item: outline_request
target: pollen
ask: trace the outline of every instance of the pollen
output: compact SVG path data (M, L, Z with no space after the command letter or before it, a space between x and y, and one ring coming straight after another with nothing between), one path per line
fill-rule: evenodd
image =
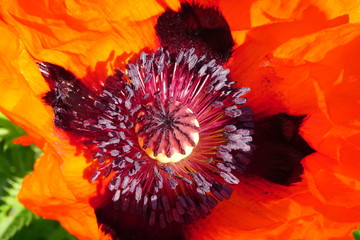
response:
M154 104L148 104L147 106L143 106L143 109L136 120L135 131L138 136L138 140L139 144L149 157L163 163L171 163L178 162L191 154L193 150L199 142L199 123L194 113L188 108L182 105L178 102L169 101L166 103L162 103L158 98Z

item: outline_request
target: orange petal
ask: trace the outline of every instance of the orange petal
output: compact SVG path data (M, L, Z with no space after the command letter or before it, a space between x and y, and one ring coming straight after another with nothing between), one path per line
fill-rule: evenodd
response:
M251 236L251 239L265 239L264 230L267 228L268 234L277 226L302 216L310 211L298 204L290 198L296 191L302 191L303 187L298 187L290 188L271 183L255 177L243 178L239 185L233 187L234 191L232 196L229 200L221 202L219 204L206 219L195 223L190 228L191 237L195 239L244 239Z
M360 181L346 176L341 173L337 172L340 166L333 160L318 153L317 153L312 156L305 159L304 163L305 173L305 177L309 184L310 191L321 201L325 204L340 206L348 208L355 207L359 208L360 206L359 192L360 192L359 182ZM360 219L360 214L354 214L348 215L347 219L356 218Z
M330 0L332 1L316 0L311 1L303 0L288 1L284 0L275 2L270 0L255 1L251 7L251 17L253 26L257 26L267 24L271 21L278 20L276 21L299 19L303 18L306 14L316 15L321 15L329 19L335 18L339 16L347 14L356 16L359 8L359 4L350 0L344 1ZM316 22L315 17L313 22Z
M341 239L350 236L352 231L360 222L359 214L353 217L348 215L353 211L357 210L357 208L347 209L322 205L306 189L306 185L302 183L292 187L284 187L251 177L244 179L242 183L234 188L234 192L232 197L229 201L221 202L214 210L212 214L205 219L195 223L189 229L189 239L196 239L306 239L329 239L333 237Z
M111 71L110 65L114 63L113 56L119 56L125 53L139 52L145 48L155 49L157 47L154 26L156 22L156 18L168 5L173 8L177 7L179 2L171 0L165 1L162 5L155 1L103 1L79 2L59 1L54 2L38 1L34 4L24 0L17 1L4 1L1 6L1 12L3 19L17 31L26 48L35 59L54 63L72 71L77 77L84 77L89 69L94 70L98 61L108 61L107 70Z
M354 24L348 24L334 28L326 29L317 33L308 35L300 38L294 38L280 45L279 43L287 38L280 38L276 40L272 40L268 43L263 42L258 35L250 31L244 44L235 51L234 67L232 77L244 86L252 87L252 92L249 96L250 102L258 114L266 114L266 109L269 104L274 107L268 110L267 114L272 114L283 111L293 114L307 114L318 107L316 88L313 83L316 81L323 87L330 84L334 84L342 73L343 68L348 74L352 71L353 77L357 78L358 74L353 64L355 55L350 53L350 49L354 49L358 41L356 37L360 34L359 26ZM266 36L266 33L259 28L258 31ZM254 47L262 45L260 49ZM253 50L253 55L249 54L251 50ZM335 42L334 38L335 33L337 37ZM249 36L254 36L253 41ZM277 32L274 25L273 30Z
M1 73L0 80L1 89L4 91L0 100L0 111L7 115L9 118L25 129L30 136L24 137L14 141L23 144L27 144L35 143L45 151L46 155L42 159L38 161L37 166L42 165L31 175L25 181L23 194L19 197L24 200L26 206L42 216L62 221L65 226L68 222L72 222L74 217L64 215L55 207L51 209L45 203L48 199L51 206L62 199L65 201L64 205L69 204L69 208L77 202L88 207L85 213L89 215L91 210L94 217L93 209L89 204L89 200L96 190L96 186L88 182L88 176L83 176L84 170L89 164L83 156L75 156L76 152L75 147L69 146L68 140L59 133L55 132L53 128L53 117L52 109L44 104L41 98L42 94L47 91L48 87L41 76L35 63L24 49L22 42L18 40L16 35L11 29L0 22L0 26L3 37L0 43L0 48L4 50L2 56L0 70ZM46 198L39 197L33 198L36 194L43 194L47 193ZM49 173L46 178L39 175ZM55 202L50 201L54 193ZM52 217L51 212L54 211L56 216ZM60 176L51 175L54 172ZM27 195L23 198L24 192L25 190ZM76 230L68 230L73 233ZM66 200L73 201L70 203ZM56 179L53 181L48 179ZM51 188L51 191L46 188Z
M352 231L360 224L360 203L358 190L353 189L353 180L342 177L338 174L334 175L334 171L320 170L324 165L331 166L328 158L324 158L318 153L306 158L305 181L291 187L286 187L270 183L266 181L252 177L248 178L242 178L243 182L234 187L234 192L230 200L221 202L206 219L195 223L189 228L189 238L200 239L313 239L343 239L350 236ZM310 170L306 163L315 163L314 167ZM319 202L319 196L326 196L326 200Z
M7 115L12 120L25 129L31 135L39 139L45 136L49 136L48 127L52 125L51 117L51 113L45 109L40 96L43 92L47 91L48 87L39 72L36 65L24 48L21 41L18 40L16 33L2 22L0 22L0 27L2 34L2 38L0 42L0 47L3 56L0 59L0 84L2 91L2 96L0 99L0 111Z
M59 220L65 229L79 238L84 239L100 239L101 233L98 229L98 227L93 209L87 201L80 201L69 188L61 171L61 165L59 161L56 160L61 158L46 146L44 150L45 153L42 157L38 159L33 172L27 176L23 182L22 188L18 196L19 200L27 207L42 217Z
M18 138L17 138L12 141L15 144L19 144L24 146L28 146L32 144L34 144L41 148L41 149L44 148L45 141L43 140L45 139L40 139L30 136L23 136Z
M292 39L278 48L274 53L274 57L282 59L288 59L294 66L308 62L318 62L326 57L328 58L326 62L329 64L343 60L342 65L346 65L350 63L354 60L354 57L350 59L344 59L344 56L354 55L350 50L353 47L358 48L357 40L356 39L360 34L360 24L348 24L328 29L322 31L302 38ZM357 41L348 46L347 44L354 40ZM342 47L341 51L336 52L336 48L339 48ZM341 60L337 57L343 58Z
M276 22L297 21L311 15L315 25L317 17L322 17L328 19L336 18L336 17L344 15L349 15L350 21L353 22L359 21L359 15L358 13L360 6L357 2L351 0L343 1L331 0L333 1L315 0L310 1L306 0L295 0L291 1L283 0L274 2L270 0L248 0L239 2L235 0L219 0L218 3L214 3L220 10L227 20L230 26L233 31L243 30Z

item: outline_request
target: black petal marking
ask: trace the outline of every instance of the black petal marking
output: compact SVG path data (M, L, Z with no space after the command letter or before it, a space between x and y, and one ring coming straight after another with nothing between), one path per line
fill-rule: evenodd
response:
M101 128L101 126L93 126L93 128L85 129L84 124L90 124L95 123L100 113L97 108L94 108L94 94L87 88L70 72L58 66L46 62L37 63L42 74L49 84L52 91L48 92L44 98L47 104L51 105L53 107L55 114L54 124L59 128L84 135L92 135L92 130Z
M114 209L113 205L110 203L94 211L96 215L99 223L101 223L102 229L105 233L111 234L114 240L158 240L162 239L181 240L186 240L185 232L182 226L178 224L176 225L172 224L170 225L166 223L166 227L162 227L161 225L155 225L155 221L161 221L156 219L156 214L150 215L147 218L153 219L153 224L149 225L147 220L145 220L142 216L137 214L126 212L121 211L121 209ZM178 222L182 223L183 219L182 215L179 215Z
M305 141L299 134L299 128L305 116L295 116L284 114L278 114L259 121L255 123L255 128L257 133L254 137L254 144L256 144L257 148L252 157L251 164L245 155L239 155L242 161L250 163L247 169L247 174L253 174L282 185L289 185L301 181L301 176L303 172L303 167L300 161L306 156L315 152Z
M199 56L206 55L208 60L216 59L219 64L226 62L230 58L234 44L231 34L230 28L226 21L219 11L214 8L207 8L196 5L191 5L188 3L183 3L179 12L175 12L169 9L159 17L155 28L162 46L167 46L173 52L181 52L181 48L195 48L195 53ZM197 61L195 57L188 60L189 68L191 69ZM205 69L200 69L202 75ZM179 61L182 56L179 54Z

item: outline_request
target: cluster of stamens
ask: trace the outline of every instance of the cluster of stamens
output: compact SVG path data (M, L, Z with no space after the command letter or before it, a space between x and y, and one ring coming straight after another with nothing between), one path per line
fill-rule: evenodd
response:
M251 110L243 105L247 101L242 96L248 92L248 88L232 88L233 83L227 79L228 70L216 65L215 60L207 61L205 56L197 57L194 53L194 49L183 50L176 56L161 48L155 53L149 54L141 53L137 63L128 63L126 74L118 69L113 76L108 77L100 94L83 96L88 102L83 103L86 113L76 112L71 126L65 129L80 135L83 142L96 160L97 168L91 180L95 181L101 177L105 179L110 176L108 188L115 206L123 211L129 211L143 215L150 225L158 224L162 227L176 223L189 223L197 219L206 217L219 201L230 198L233 189L227 185L240 183L236 173L242 173L249 162L246 153L251 151L252 117ZM64 104L53 103L55 111L61 112ZM88 108L90 101L92 109Z

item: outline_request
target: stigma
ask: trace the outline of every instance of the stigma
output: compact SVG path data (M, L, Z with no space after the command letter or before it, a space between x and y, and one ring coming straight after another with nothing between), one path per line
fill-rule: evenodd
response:
M143 106L136 120L135 131L138 136L138 142L149 157L163 163L172 163L177 162L185 158L191 154L193 150L199 142L199 123L196 118L196 115L190 109L185 106L182 106L181 103L170 100L163 102L157 97L155 103L153 103Z

